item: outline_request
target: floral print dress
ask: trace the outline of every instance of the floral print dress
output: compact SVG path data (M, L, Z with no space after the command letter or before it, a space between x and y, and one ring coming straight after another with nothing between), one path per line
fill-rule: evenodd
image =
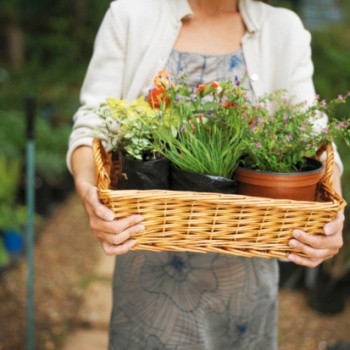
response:
M248 350L273 350L277 348L278 265L275 259L249 258L213 253L203 254L199 253L132 251L116 258L116 262L113 285L113 308L111 316L109 350ZM206 82L232 79L241 80L245 71L245 64L243 54L241 50L225 55L204 55L173 50L169 58L166 69L175 73L181 71L186 74L188 83L194 87ZM242 80L245 87L250 88L248 80Z

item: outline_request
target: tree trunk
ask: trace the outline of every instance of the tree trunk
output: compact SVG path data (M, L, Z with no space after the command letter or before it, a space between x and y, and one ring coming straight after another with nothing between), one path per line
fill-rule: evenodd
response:
M23 65L25 58L23 32L20 26L16 23L7 23L4 32L6 45L7 57L8 61L10 65L13 69L19 69Z

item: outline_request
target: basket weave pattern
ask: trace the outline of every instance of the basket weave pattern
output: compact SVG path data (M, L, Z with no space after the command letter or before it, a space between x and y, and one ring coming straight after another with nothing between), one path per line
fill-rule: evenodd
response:
M225 194L190 192L155 190L116 190L116 185L118 166L118 160L112 158L112 154L105 151L100 141L96 139L93 143L93 152L96 168L97 184L100 200L114 212L116 220L134 214L141 214L144 218L143 224L146 230L133 236L136 241L135 249L159 251L216 252L250 257L281 258L286 257L290 251L302 256L287 244L292 237L292 231L297 228L314 235L322 235L324 225L334 219L338 211L345 206L345 202L332 188L332 172L334 161L333 152L330 146L327 150L328 154L326 168L326 173L318 187L318 202L306 202L286 200L281 200Z

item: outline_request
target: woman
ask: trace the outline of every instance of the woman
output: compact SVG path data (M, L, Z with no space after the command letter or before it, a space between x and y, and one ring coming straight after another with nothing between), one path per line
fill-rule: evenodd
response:
M75 115L67 161L75 179L77 191L89 217L92 230L107 255L118 255L114 278L114 301L110 329L110 349L277 349L277 290L278 274L276 260L253 259L215 254L206 254L130 251L135 243L129 236L143 230L142 217L136 215L113 222L113 213L99 202L95 185L95 173L91 147L91 132L99 122L98 117L87 112L109 97L122 98L131 100L146 94L153 84L153 78L159 70L165 68L173 72L184 70L193 86L206 81L227 79L242 76L246 66L249 78L246 82L253 99L278 89L287 89L300 101L313 101L315 94L312 79L313 70L310 48L310 37L295 14L287 10L274 8L258 0L119 0L112 3L104 19L96 39L94 52L81 92L82 106ZM325 227L325 235L320 237L310 236L296 229L290 245L311 258L303 258L290 253L288 259L298 264L313 267L337 253L342 244L343 213L339 213L336 219ZM336 164L334 172L334 186L340 192L341 162L336 152Z

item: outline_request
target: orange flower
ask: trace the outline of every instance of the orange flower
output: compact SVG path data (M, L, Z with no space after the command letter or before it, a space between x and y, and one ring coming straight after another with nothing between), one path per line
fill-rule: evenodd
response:
M215 89L217 89L219 87L219 83L215 81L214 80L211 84L211 86Z
M207 84L201 84L201 86L200 84L196 90L196 93L200 93L202 91L206 88Z
M169 71L165 70L162 70L158 72L159 73L155 76L154 81L155 85L159 88L167 89L171 84L169 79L171 75Z
M223 104L221 105L227 108L235 108L239 107L238 105L232 102L227 102L225 99L224 102L223 100L221 104Z
M168 105L170 102L170 101L169 97L165 95L165 89L161 87L156 87L149 91L148 97L147 101L149 105L153 108L160 108L162 102L164 102Z
M170 99L166 94L167 89L171 86L175 86L171 83L170 78L171 75L170 72L166 70L162 70L158 72L159 73L155 76L154 81L156 87L149 91L148 98L147 102L148 100L149 105L153 108L160 108L161 103L164 102L168 105L170 103Z

